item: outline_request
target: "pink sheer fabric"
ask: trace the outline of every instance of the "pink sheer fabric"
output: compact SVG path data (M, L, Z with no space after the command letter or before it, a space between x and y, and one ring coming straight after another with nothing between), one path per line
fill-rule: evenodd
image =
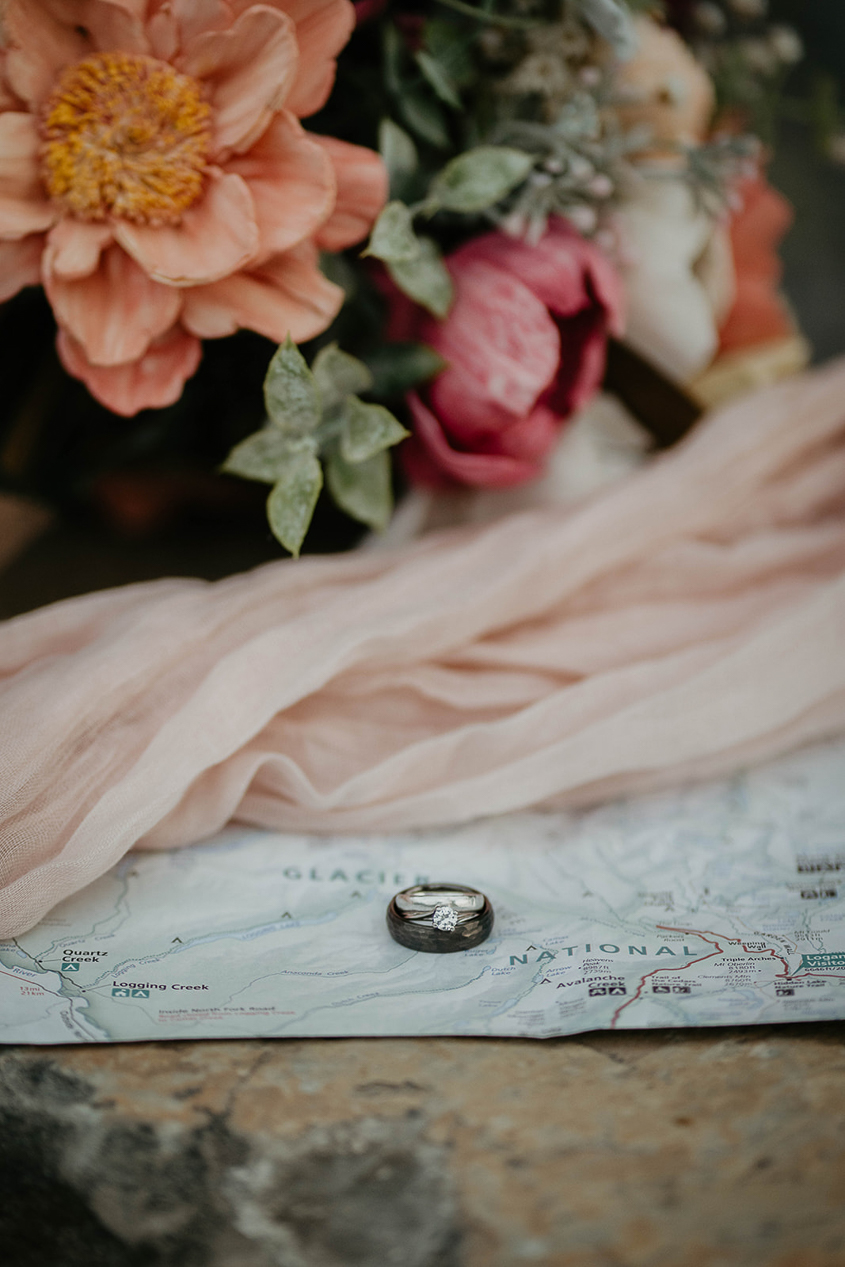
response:
M576 509L534 511L476 529L432 537L400 550L275 564L216 583L168 580L85 596L0 625L0 934L10 936L34 924L53 904L97 878L130 848L169 849L205 838L232 818L281 830L366 833L443 824L532 805L576 805L726 771L845 727L845 361L734 402L704 422L685 443Z

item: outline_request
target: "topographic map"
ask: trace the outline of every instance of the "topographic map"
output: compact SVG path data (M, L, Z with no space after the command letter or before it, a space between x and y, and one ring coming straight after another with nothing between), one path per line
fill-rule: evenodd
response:
M166 854L134 853L19 939L0 944L0 1040L10 1043L78 1043L261 1036L474 1035L549 1037L596 1029L748 1024L845 1018L845 742L837 740L716 784L614 804L581 814L521 813L453 829L378 838L318 838L233 829L202 845ZM474 950L446 955L415 953L392 942L385 925L385 907L395 890L426 879L473 885L489 895L497 915L492 937Z

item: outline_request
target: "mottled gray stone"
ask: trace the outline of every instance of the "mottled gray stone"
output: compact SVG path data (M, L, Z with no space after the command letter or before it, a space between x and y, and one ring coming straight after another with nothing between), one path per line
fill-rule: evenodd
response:
M4 1267L385 1267L519 1267L843 1267L845 1256L845 1024L601 1034L544 1043L504 1040L337 1040L186 1043L6 1050L0 1056L0 1236Z
M425 1142L420 1114L412 1109L399 1123L371 1115L310 1128L304 1121L294 1139L231 1128L227 1106L203 1105L198 1113L177 1111L201 1093L203 1086L164 1085L160 1080L175 1048L136 1048L137 1070L146 1085L131 1108L107 1093L114 1085L107 1068L78 1073L64 1068L69 1051L6 1051L0 1059L0 1237L5 1267L147 1267L328 1267L396 1263L406 1267L457 1264L454 1196L447 1175L443 1146ZM216 1075L222 1055L233 1094L242 1091L225 1046L197 1044L194 1061L200 1078L206 1052ZM125 1067L132 1048L115 1049L116 1063Z

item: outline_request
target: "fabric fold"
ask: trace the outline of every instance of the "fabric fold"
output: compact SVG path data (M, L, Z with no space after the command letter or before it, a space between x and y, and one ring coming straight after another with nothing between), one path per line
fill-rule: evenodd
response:
M95 879L131 848L172 848L207 837L231 819L285 830L377 832L441 825L534 805L574 805L722 773L845 727L845 360L732 403L703 421L683 444L575 508L535 510L487 526L436 535L399 550L280 562L216 583L168 580L71 600L0 625L0 936L29 928L57 902Z

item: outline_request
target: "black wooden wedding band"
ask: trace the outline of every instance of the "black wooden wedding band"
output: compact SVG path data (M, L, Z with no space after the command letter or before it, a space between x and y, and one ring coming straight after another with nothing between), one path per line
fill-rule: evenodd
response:
M432 953L448 953L474 948L489 937L494 921L493 908L485 895L475 889L460 885L443 883L415 885L396 894L387 908L387 925L391 935L399 944L409 949Z

